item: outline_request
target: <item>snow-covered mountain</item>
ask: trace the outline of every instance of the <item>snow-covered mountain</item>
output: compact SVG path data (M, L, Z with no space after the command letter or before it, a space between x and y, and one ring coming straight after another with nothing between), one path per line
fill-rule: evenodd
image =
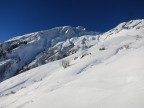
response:
M71 27L76 31L80 29L81 32L71 33L74 35L66 35L67 31L68 30L64 30L64 32L59 32L68 27L55 28L42 33L40 32L30 34L20 37L16 37L1 44L3 44L1 49L7 49L5 56L1 56L1 67L4 66L12 60L16 60L12 64L19 64L19 68L21 65L23 60L28 60L28 62L22 70L31 69L11 78L4 81L0 83L0 108L143 108L144 106L143 99L144 101L144 19L141 20L134 20L127 22L122 23L113 29L105 33L99 35L94 32L88 32L82 27L75 28ZM46 35L49 34L55 34L55 29L61 29L56 34L62 33L62 35ZM19 53L19 57L13 56ZM9 71L0 71L2 73ZM13 46L12 51L10 46ZM47 33L44 36L43 33ZM16 43L20 43L17 46ZM10 49L10 55L8 52ZM10 71L13 68L9 68ZM0 54L3 55L3 52Z
M77 52L78 50L82 50L92 46L93 44L94 43L89 44L88 45L89 41L94 41L98 37L92 36L82 36L85 35L95 35L99 33L94 32L90 32L86 31L86 29L80 26L76 27L66 26L62 27L58 27L48 30L27 34L26 35L13 38L5 42L0 44L0 81L2 81L22 72L52 61L58 60Z

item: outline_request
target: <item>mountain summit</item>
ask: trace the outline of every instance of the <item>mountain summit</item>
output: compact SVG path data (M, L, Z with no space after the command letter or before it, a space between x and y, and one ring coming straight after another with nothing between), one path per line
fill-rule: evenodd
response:
M119 24L118 26L102 34L95 32L88 32L85 28L81 27L73 27L69 26L59 27L44 31L37 32L14 38L2 43L0 49L0 73L1 77L0 90L0 108L144 108L144 36L144 19L140 20L133 20Z
M87 48L91 45L87 45L86 42L95 39L95 37L90 37L90 38L87 36L83 37L81 36L88 35L96 35L100 33L94 32L88 32L85 28L80 26L76 27L69 26L65 26L63 27L58 27L48 30L32 33L21 36L15 37L5 42L1 43L0 44L0 81L2 81L20 73L33 68L52 61L58 60L77 52L78 50Z

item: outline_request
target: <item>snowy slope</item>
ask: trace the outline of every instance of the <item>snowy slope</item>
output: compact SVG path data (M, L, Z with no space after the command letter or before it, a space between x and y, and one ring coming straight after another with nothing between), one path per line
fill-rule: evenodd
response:
M57 27L49 30L37 32L13 38L5 42L0 44L0 82L13 76L25 71L33 68L47 63L53 61L58 60L77 52L78 50L82 50L87 48L94 44L95 43L88 44L86 43L90 43L87 41L96 41L97 36L92 36L97 34L99 33L93 32L89 32L84 28L80 26L76 27L66 26L62 27ZM84 35L92 35L90 36L82 36Z
M143 99L144 101L144 20L134 20L130 25L134 25L138 22L141 22L135 26L130 26L122 30L117 33L115 30L117 28L121 28L119 25L115 28L107 32L100 36L92 47L82 50L80 50L74 54L68 56L63 59L48 63L20 74L7 80L0 83L0 108L143 108L144 106ZM69 61L69 65L67 68L63 68L62 61ZM138 30L136 26L140 27ZM114 34L109 35L110 32ZM90 35L86 37L91 37ZM87 41L90 42L91 45L91 41Z
M141 20L132 20L128 22L124 22L120 24L116 27L113 29L112 29L109 31L103 34L104 36L101 37L103 41L104 40L111 39L111 38L120 37L118 36L122 37L124 34L124 36L127 35L135 35L133 36L138 35L143 33L140 32L144 32L140 30L144 28L144 19ZM131 33L132 32L134 33Z

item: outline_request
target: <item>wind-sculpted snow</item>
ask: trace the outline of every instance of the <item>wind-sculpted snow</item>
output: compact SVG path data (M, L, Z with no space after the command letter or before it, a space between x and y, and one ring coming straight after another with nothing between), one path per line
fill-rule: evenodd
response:
M61 41L56 44L52 47L44 51L36 56L36 59L31 62L27 67L36 67L11 78L0 83L0 108L143 108L144 106L143 99L144 101L144 29L141 23L143 24L143 20L133 20L131 24L129 25L129 29L125 29L118 32L113 31L114 34L110 35L109 34L113 29L99 36L93 36L89 35L78 37L74 37L70 38L65 41ZM61 59L51 62L48 61L57 57L55 53L52 54L53 56L49 58L48 56L51 48L54 52L59 52L61 56L63 52L68 52L68 55L61 58ZM67 50L67 45L71 49L77 48L76 52L71 55L71 50ZM1 64L9 63L11 60L1 62ZM66 62L68 65L65 67L63 66L62 62ZM136 26L140 26L140 28L136 30ZM123 23L116 27L119 28ZM86 44L80 44L81 42ZM87 48L84 47L87 46Z

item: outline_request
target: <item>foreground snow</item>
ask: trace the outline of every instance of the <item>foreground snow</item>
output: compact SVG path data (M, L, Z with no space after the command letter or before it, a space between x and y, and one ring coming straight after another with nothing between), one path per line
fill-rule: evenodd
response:
M99 42L94 46L86 50L82 50L68 57L61 60L52 62L39 67L33 69L0 83L0 108L143 108L144 106L143 99L144 101L144 23L139 29L133 28L121 30L120 32L110 31L104 34L99 38ZM67 60L70 62L70 66L64 69L61 64L63 60Z
M117 59L114 57L108 60L103 63L96 66L95 65L88 68L83 74L80 78L76 78L75 80L68 83L67 83L58 89L52 92L46 93L45 93L41 96L35 100L34 100L32 104L25 106L27 108L41 108L39 107L48 108L143 108L144 106L143 99L144 101L144 72L143 74L144 69L143 67L144 62L141 60L144 59L144 47L142 48L135 51L137 52L131 52L131 51L127 54ZM127 67L130 66L131 68Z

